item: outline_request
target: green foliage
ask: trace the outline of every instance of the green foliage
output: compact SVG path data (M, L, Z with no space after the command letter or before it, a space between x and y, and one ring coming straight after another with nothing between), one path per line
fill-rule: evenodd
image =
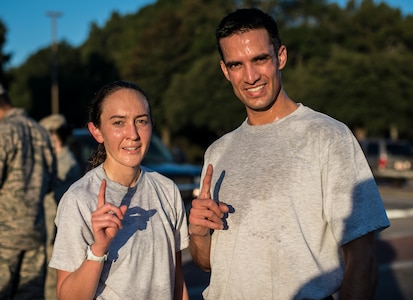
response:
M68 122L81 127L85 126L87 119L87 112L89 104L94 94L103 82L115 80L119 77L116 69L106 56L101 56L97 53L90 54L89 56L82 58L79 49L74 48L65 42L61 42L58 46L58 70L59 92L59 103L60 111L66 115ZM30 56L27 62L18 68L10 70L11 76L15 79L10 89L10 95L13 102L16 106L24 107L35 119L39 119L51 113L51 85L52 55L51 48L42 49Z
M5 44L6 40L6 33L7 29L0 18L0 83L1 83L6 86L8 82L8 81L4 72L6 66L10 59L11 59L11 55L3 52L3 48Z
M412 21L410 16L403 18L398 10L393 9L384 4L375 5L371 0L361 2L360 8L350 1L344 11L334 5L330 5L328 12L310 27L304 25L286 28L284 34L292 41L287 41L288 48L294 50L289 52L289 66L284 73L285 86L290 96L332 116L341 120L352 128L363 126L371 136L388 136L390 127L396 126L402 138L413 138L411 131L412 123L407 116L412 109L407 105L413 97L412 85L407 82L413 78L413 71L411 67L412 53L411 32L408 28Z
M364 127L370 135L387 136L390 127L397 127L401 137L413 139L412 127L413 71L411 64L413 57L413 16L403 16L401 12L382 3L377 4L371 0L358 1L350 0L344 8L319 0L236 0L232 1L220 0L199 1L195 0L159 0L134 13L122 16L115 11L103 27L92 23L88 39L80 47L74 48L64 42L59 43L59 82L61 110L75 126L83 126L87 120L87 109L95 91L105 83L120 78L136 82L148 92L156 121L156 130L173 146L184 148L191 160L200 160L204 149L217 137L237 127L245 118L245 108L235 97L229 84L221 73L214 35L215 29L222 17L237 7L256 6L273 15L278 21L283 42L287 45L289 61L283 73L284 85L288 94L295 100L328 114L342 121L352 128ZM47 48L34 53L23 65L7 71L7 76L13 79L10 90L15 103L27 108L36 119L50 114L50 67L51 49ZM4 42L5 30L0 21L0 51L1 67L8 57L1 50Z

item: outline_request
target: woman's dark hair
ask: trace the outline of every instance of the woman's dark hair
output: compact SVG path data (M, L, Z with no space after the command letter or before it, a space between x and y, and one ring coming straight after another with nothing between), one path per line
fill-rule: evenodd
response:
M92 122L99 129L101 125L101 121L102 107L104 100L112 94L119 90L124 89L132 89L137 91L142 94L145 98L147 102L149 110L149 115L152 126L154 123L147 93L138 85L124 80L119 80L107 84L100 89L96 94L91 104L89 111L89 122ZM98 145L97 150L93 152L89 160L89 164L86 171L88 171L96 167L105 161L106 157L106 151L103 143Z
M220 44L220 40L237 33L243 33L257 29L265 29L269 35L270 41L274 47L275 54L277 54L281 44L281 39L279 33L277 24L273 17L256 8L242 8L244 9L239 9L231 13L224 17L218 26L215 34L218 51L223 61L224 59L223 53Z

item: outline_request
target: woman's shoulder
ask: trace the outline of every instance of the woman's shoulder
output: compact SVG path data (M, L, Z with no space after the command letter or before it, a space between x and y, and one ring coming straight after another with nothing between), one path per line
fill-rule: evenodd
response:
M147 167L141 166L142 173L146 181L147 180L157 184L158 185L170 187L171 185L175 185L174 181L164 175L163 175L158 172L151 169Z
M62 197L62 201L65 198L70 197L72 201L84 201L84 199L99 192L100 185L102 181L100 178L98 170L96 168L89 171L71 185Z

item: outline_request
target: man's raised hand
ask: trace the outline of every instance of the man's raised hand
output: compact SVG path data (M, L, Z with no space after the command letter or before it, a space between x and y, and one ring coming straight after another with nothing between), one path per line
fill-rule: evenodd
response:
M206 236L208 235L210 229L218 230L224 228L224 224L222 218L224 217L224 213L228 212L228 206L222 203L216 203L211 197L210 191L212 182L213 168L211 164L207 166L207 170L202 183L202 187L198 199L194 199L192 202L192 207L190 211L189 220L190 225L189 230L191 235Z

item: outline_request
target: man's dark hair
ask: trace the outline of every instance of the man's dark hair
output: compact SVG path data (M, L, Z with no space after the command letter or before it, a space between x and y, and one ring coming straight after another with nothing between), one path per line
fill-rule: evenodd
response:
M7 92L3 87L0 83L0 107L12 106L10 98Z
M245 8L243 9L239 9L229 14L221 20L216 31L216 41L218 50L222 60L224 60L223 53L220 44L220 40L222 39L238 33L244 33L256 29L265 29L268 33L270 40L274 47L275 54L277 54L281 44L281 39L279 35L278 27L276 21L269 15L256 8Z
M72 128L70 125L66 124L65 124L60 127L54 130L49 131L58 135L61 141L62 145L67 145L69 139L72 135Z

